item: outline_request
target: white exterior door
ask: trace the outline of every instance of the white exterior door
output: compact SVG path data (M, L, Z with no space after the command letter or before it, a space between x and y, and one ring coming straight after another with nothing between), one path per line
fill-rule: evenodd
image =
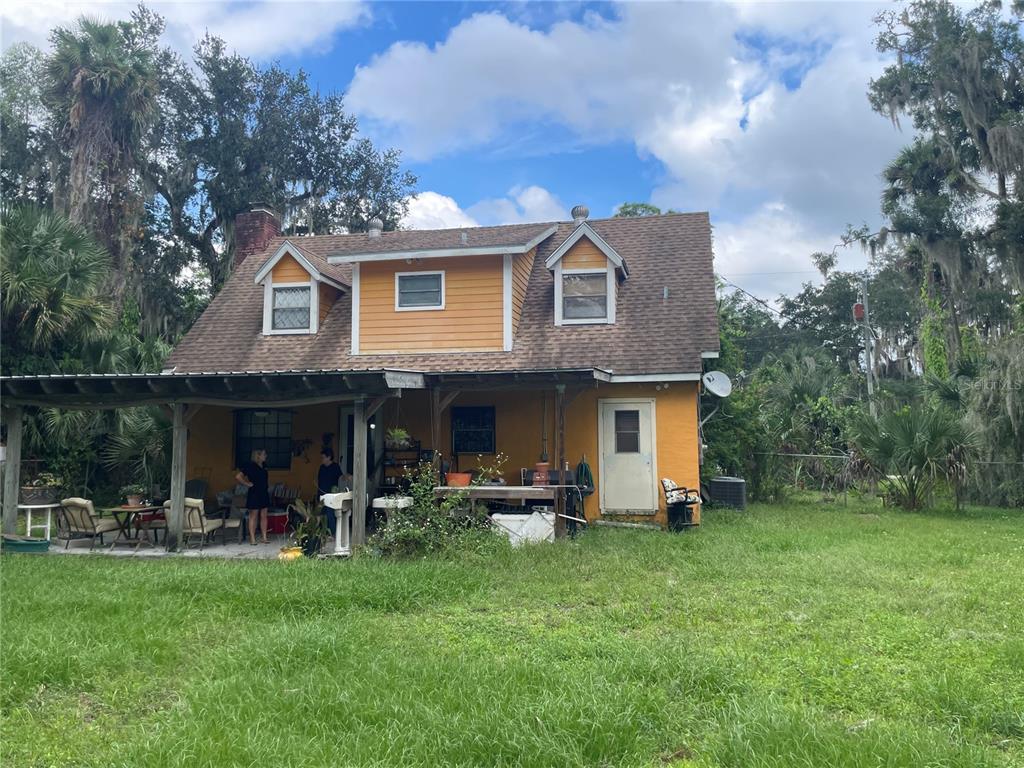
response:
M601 399L599 404L600 496L602 513L619 513L652 514L658 510L655 426L655 399Z

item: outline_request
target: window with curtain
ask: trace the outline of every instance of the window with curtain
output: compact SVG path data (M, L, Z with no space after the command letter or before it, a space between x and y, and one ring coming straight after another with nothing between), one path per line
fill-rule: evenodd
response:
M273 287L272 328L276 330L308 330L310 326L310 303L311 295L309 286L299 286L295 287Z
M263 410L253 409L235 411L235 453L236 467L249 460L254 449L263 449L267 451L267 469L289 469L291 465L292 445L292 412L285 410Z

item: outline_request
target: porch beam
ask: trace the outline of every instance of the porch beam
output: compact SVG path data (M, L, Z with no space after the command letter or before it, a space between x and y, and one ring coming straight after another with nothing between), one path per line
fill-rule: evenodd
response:
M453 390L440 399L439 407L441 412L447 409L460 393L460 390Z
M203 407L203 404L194 404L189 406L185 415L185 420L186 426L190 424L194 418Z
M187 430L186 413L188 406L182 403L176 402L171 405L172 415L172 453L170 487L171 504L167 520L166 549L170 551L177 551L182 534L184 518L184 503L187 449Z
M353 444L351 448L353 457L352 535L352 546L356 547L364 545L366 537L367 456L366 434L367 428L366 401L362 397L355 401L353 412Z
M60 394L64 391L51 380L40 380L40 387L46 395Z
M557 385L555 395L555 417L556 421L555 438L555 453L558 457L558 475L560 488L558 490L555 501L555 515L554 526L556 539L565 537L566 531L565 509L566 505L566 480L563 474L566 462L565 455L565 385Z
M2 533L11 534L15 532L17 516L17 507L19 498L20 472L23 425L23 409L17 405L6 408L7 437L6 456L4 465L3 488Z
M385 403L389 400L391 396L382 396L376 398L370 402L366 409L365 418L368 420L374 416Z

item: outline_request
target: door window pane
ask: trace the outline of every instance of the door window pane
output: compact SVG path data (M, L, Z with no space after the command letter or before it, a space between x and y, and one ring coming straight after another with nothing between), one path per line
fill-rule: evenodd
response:
M607 272L582 274L563 274L562 283L563 307L563 319L607 319Z
M274 330L305 330L310 328L310 287L289 287L285 288L273 288L273 309L272 326Z
M441 307L443 303L442 289L443 277L442 273L423 273L425 274L398 275L398 307L403 308L434 308Z
M614 414L615 428L615 453L640 453L640 415L638 410L616 410Z

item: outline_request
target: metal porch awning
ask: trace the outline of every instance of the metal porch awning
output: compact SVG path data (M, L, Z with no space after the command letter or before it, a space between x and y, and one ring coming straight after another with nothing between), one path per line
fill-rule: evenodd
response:
M69 408L112 408L174 403L231 406L257 403L298 405L353 400L362 397L379 397L399 394L402 389L423 389L426 384L422 373L383 369L368 371L279 371L129 374L66 374L0 377L0 400L5 406L16 405Z

